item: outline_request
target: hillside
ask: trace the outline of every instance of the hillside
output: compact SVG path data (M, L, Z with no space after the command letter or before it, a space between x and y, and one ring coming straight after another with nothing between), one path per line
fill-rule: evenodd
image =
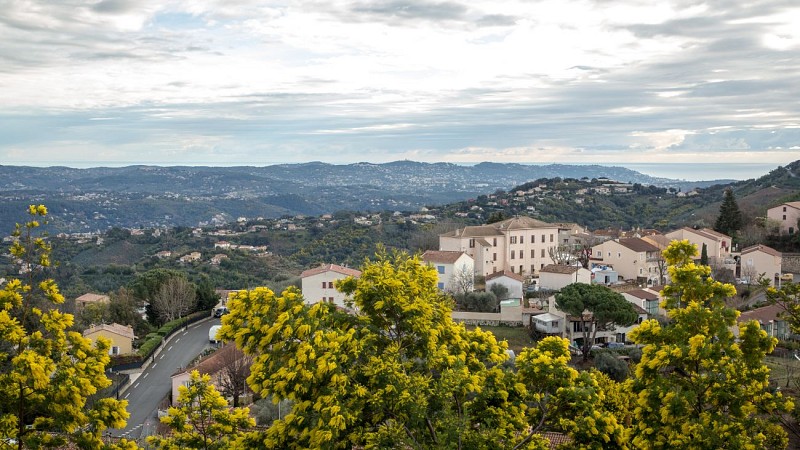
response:
M510 188L541 178L606 178L633 183L686 190L696 186L707 186L715 182L687 182L651 177L625 168L594 165L536 165L483 163L471 166L442 163L432 164L406 161L382 164L363 163L344 165L334 165L321 163L289 164L260 167L169 167L139 166L80 169L53 166L48 168L0 166L0 229L11 230L15 213L33 202L46 202L51 210L53 231L88 232L117 227L137 228L212 225L233 221L240 217L255 218L274 218L286 215L316 215L344 210L363 211L412 211L426 205L447 204Z

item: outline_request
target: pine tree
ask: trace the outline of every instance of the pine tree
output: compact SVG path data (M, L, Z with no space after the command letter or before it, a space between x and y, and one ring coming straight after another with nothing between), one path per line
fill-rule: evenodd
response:
M743 219L742 214L736 202L732 189L728 188L725 192L722 204L721 204L718 217L715 223L714 229L719 232L723 233L730 236L735 236L735 234L742 226Z

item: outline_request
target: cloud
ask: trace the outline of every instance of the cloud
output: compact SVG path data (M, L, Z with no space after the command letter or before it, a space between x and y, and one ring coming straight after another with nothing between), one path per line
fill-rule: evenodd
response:
M106 159L158 161L179 156L184 161L227 161L321 160L331 162L409 158L464 161L482 157L492 160L579 158L583 162L662 157L660 153L700 161L705 153L728 151L740 158L791 161L800 142L800 106L791 100L800 87L800 10L793 1L765 0L741 3L670 0L665 2L544 0L536 2L444 1L429 0L347 1L103 0L95 3L30 1L10 3L0 14L0 60L0 159L12 162L33 154L38 158L91 159L95 153Z

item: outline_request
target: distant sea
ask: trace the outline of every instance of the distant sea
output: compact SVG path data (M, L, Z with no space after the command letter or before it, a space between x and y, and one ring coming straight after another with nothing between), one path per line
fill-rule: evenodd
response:
M743 180L762 177L778 167L779 164L726 163L676 163L672 164L658 163L608 163L602 165L615 165L627 168L650 176L690 181L701 181L723 179Z

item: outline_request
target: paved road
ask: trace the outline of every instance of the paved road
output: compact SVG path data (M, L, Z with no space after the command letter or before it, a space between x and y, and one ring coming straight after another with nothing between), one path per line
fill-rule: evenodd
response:
M157 409L161 401L171 390L171 375L189 363L206 348L210 346L208 336L210 327L220 323L220 319L210 319L191 325L185 330L176 332L158 355L154 357L153 361L138 377L128 389L120 398L128 401L128 411L130 415L126 428L119 430L110 430L111 436L120 436L135 439L152 434L158 421L157 414Z

